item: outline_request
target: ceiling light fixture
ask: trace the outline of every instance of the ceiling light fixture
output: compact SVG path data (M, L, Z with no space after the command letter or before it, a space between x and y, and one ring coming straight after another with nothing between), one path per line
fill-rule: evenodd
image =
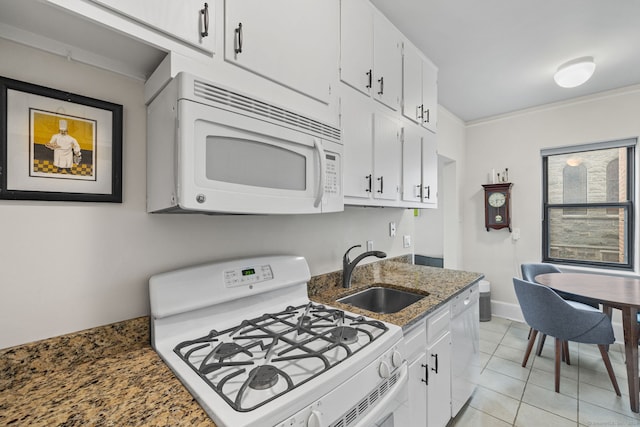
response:
M576 87L584 83L591 78L595 69L595 65L593 57L584 57L572 60L565 63L560 66L554 76L554 80L560 87L569 88Z

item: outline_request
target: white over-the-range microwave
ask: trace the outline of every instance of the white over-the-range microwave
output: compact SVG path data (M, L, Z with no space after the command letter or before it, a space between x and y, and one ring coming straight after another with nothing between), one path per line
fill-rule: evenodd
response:
M340 129L275 105L185 73L178 73L147 107L147 212L186 212L244 214L292 214L335 212L344 210L342 184L342 165L343 151Z

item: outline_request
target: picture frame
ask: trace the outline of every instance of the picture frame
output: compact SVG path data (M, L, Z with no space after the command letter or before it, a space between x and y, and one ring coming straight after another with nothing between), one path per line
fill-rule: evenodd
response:
M122 105L12 79L0 76L0 199L99 202L122 203L122 137L123 109Z

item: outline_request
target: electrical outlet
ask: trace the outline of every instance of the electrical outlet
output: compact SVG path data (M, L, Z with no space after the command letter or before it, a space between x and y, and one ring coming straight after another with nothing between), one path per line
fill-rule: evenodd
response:
M373 242L372 240L368 240L367 242L366 240L366 245L367 251L372 251L373 249Z
M411 236L409 235L404 235L403 238L403 248L407 248L411 247Z
M389 233L390 237L395 237L396 235L396 223L394 222L390 222L389 225Z

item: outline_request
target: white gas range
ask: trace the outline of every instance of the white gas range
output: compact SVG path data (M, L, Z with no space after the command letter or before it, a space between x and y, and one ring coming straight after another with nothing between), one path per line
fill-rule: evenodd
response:
M293 256L272 256L212 263L155 275L150 280L151 322L151 341L154 348L219 427L307 426L312 427L367 427L376 425L393 426L393 412L407 400L407 364L400 353L402 336L401 327L310 302L307 295L307 285L310 275L306 259Z

